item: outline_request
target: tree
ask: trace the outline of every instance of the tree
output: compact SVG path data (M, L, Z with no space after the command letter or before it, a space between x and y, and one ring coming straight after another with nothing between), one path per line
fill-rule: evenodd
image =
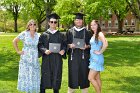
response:
M85 3L86 9L85 7L86 11L86 12L88 16L88 20L86 21L90 22L92 18L93 19L99 19L101 18L106 20L107 19L112 18L112 15L115 14L117 18L118 22L118 33L122 33L122 31L123 21L127 14L129 10L128 4L127 4L125 0L83 0L87 3Z
M23 9L22 7L22 13L21 11L22 15L21 13L23 19L27 20L28 19L35 19L37 21L38 27L38 31L42 31L42 24L46 19L46 22L49 22L48 21L48 20L47 16L53 11L53 7L55 4L56 3L55 0L30 0L24 7ZM48 29L48 24L49 23L46 23L46 25L45 29Z
M61 22L60 20L61 24L63 24L66 28L70 28L71 25L69 25L73 23L73 16L74 18L73 13L80 12L84 11L83 10L83 6L81 1L79 0L57 0L57 3L55 7L54 8L55 12L59 14L61 18Z
M52 13L53 9L54 11L54 7L56 4L56 0L45 0L43 1L47 4L45 4L46 12L46 23L47 21L46 25L46 29L48 29L49 25L48 27L48 22L49 20L47 16L51 13Z
M22 8L21 12L22 10L21 14L22 18L26 20L29 19L33 19L37 21L38 27L38 31L41 31L41 26L42 22L44 22L46 18L46 14L44 6L45 6L45 4L43 0L31 0L27 3L26 4L24 7L25 8Z
M108 7L103 7L106 5L104 5L102 0L57 0L57 3L55 7L55 11L61 16L61 23L64 25L69 28L73 21L73 13L77 12L81 12L85 14L86 15L85 18L85 23L89 24L92 21L90 20L97 19L101 19L99 18L103 16L105 20L106 19L110 18L108 16Z
M81 11L86 14L86 23L88 24L90 23L92 19L101 19L99 18L105 19L105 20L110 18L112 15L113 14L115 14L117 18L118 22L118 32L121 33L122 33L122 27L123 21L127 14L129 10L128 4L127 4L125 0L57 0L58 3L57 4L55 7L55 11L59 13L57 14L60 14L62 19L61 20L62 23L68 25L72 22L72 13L75 12L79 12ZM108 12L111 12L111 15L110 13Z
M9 11L10 14L12 14L14 21L14 31L17 32L18 32L17 25L17 20L19 16L19 12L23 6L21 5L25 2L22 0L23 1L15 0L1 0L0 3L0 5L8 11Z
M127 4L129 5L130 9L133 13L133 14L136 18L140 20L140 0L126 0Z
M129 7L125 0L106 0L106 3L104 5L106 6L107 5L109 9L112 13L113 14L115 14L117 18L118 22L118 33L122 33L122 31L123 21L127 14L129 10Z
M2 31L6 33L7 29L6 31L6 26L7 20L9 17L8 13L7 12L7 11L1 9L0 12L0 19L1 17L0 22L2 22L3 27L1 27Z
M108 7L104 5L106 2L107 1L102 2L102 0L84 0L84 7L85 11L84 9L86 16L86 21L88 24L92 21L91 20L95 19L98 20L102 18L106 20L107 19L109 19L108 12Z

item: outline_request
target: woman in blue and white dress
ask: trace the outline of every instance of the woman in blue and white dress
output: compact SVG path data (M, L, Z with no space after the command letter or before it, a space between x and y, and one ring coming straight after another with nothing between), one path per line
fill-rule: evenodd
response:
M89 80L92 84L95 89L96 93L101 93L101 82L100 75L100 71L103 71L104 69L104 60L103 53L106 49L108 45L108 43L104 35L101 31L100 24L99 26L98 21L94 20L91 23L91 29L93 33L93 35L90 41L91 48L90 51L90 63L89 67L90 69L88 78Z
M38 49L37 44L38 46L39 35L36 31L36 24L34 20L30 20L27 25L27 30L22 32L15 38L14 39L13 41L14 47L16 51L20 56L19 69L18 78L18 82L17 89L23 92L32 93L39 93L40 89L40 66L38 58ZM18 47L18 43L20 40L23 41L23 47L21 52Z

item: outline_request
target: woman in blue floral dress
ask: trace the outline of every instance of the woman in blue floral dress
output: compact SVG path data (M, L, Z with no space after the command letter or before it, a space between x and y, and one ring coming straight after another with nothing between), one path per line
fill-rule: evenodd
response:
M40 89L40 66L38 58L38 51L37 44L38 46L39 35L36 31L36 25L34 20L30 20L27 25L27 30L20 33L13 41L14 47L16 51L20 56L19 68L18 79L18 84L17 89L23 92L32 93L39 93ZM20 40L23 41L23 47L21 52L18 47L18 43Z
M103 53L106 49L108 45L108 43L104 35L101 31L100 24L99 26L98 21L94 20L91 23L91 29L93 33L93 35L90 41L91 48L90 51L90 63L89 67L90 69L88 78L91 83L95 89L96 93L101 93L101 82L100 75L100 71L103 71L104 69L104 60Z

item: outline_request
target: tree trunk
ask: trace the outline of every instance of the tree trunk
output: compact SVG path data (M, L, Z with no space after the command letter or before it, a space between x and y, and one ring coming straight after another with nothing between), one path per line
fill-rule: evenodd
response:
M49 21L48 16L51 12L50 7L50 3L48 2L45 7L46 9L46 29L45 27L46 31L49 27L48 23Z
M41 30L41 24L42 23L38 22L38 32L41 32L42 28Z
M123 19L118 18L118 33L123 33L123 30L122 32L123 28Z
M13 11L14 21L14 31L17 32L18 32L17 25L18 13L18 5L15 5L14 8L15 11Z
M18 32L17 25L17 17L15 17L14 20L14 31L17 32Z
M47 16L53 11L52 7L56 4L55 0L47 0L47 2L45 6L46 12L46 29L50 28L49 27L48 23L49 21L48 17Z

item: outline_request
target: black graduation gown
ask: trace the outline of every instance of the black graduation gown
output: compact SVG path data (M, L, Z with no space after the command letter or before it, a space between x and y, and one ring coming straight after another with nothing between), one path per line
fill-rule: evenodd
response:
M72 54L72 49L69 48L68 53L68 67L69 83L69 87L75 89L79 88L79 85L81 89L86 88L90 87L89 86L88 76L89 70L88 65L89 67L89 61L90 49L80 50L82 49L73 49L73 53ZM73 30L75 28L70 29L66 34L67 38L67 43L70 44L73 42L73 33L75 38L79 38L83 39L84 37L84 30L85 32L85 42L88 46L89 45L89 41L91 37L91 36L90 32L85 29L82 30L78 32L79 31ZM84 60L82 57L84 54ZM71 58L71 53L72 55L72 61Z
M64 35L58 31L56 33L52 34L49 32L47 31L45 32L40 36L39 41L38 47L40 52L42 53L42 58L41 73L41 88L44 89L60 89L61 85L62 75L62 64L63 64L62 60L62 56L58 53L52 53L48 55L45 54L45 52L48 48L49 50L49 43L61 43L61 50L65 50L66 49L66 45L64 37Z

